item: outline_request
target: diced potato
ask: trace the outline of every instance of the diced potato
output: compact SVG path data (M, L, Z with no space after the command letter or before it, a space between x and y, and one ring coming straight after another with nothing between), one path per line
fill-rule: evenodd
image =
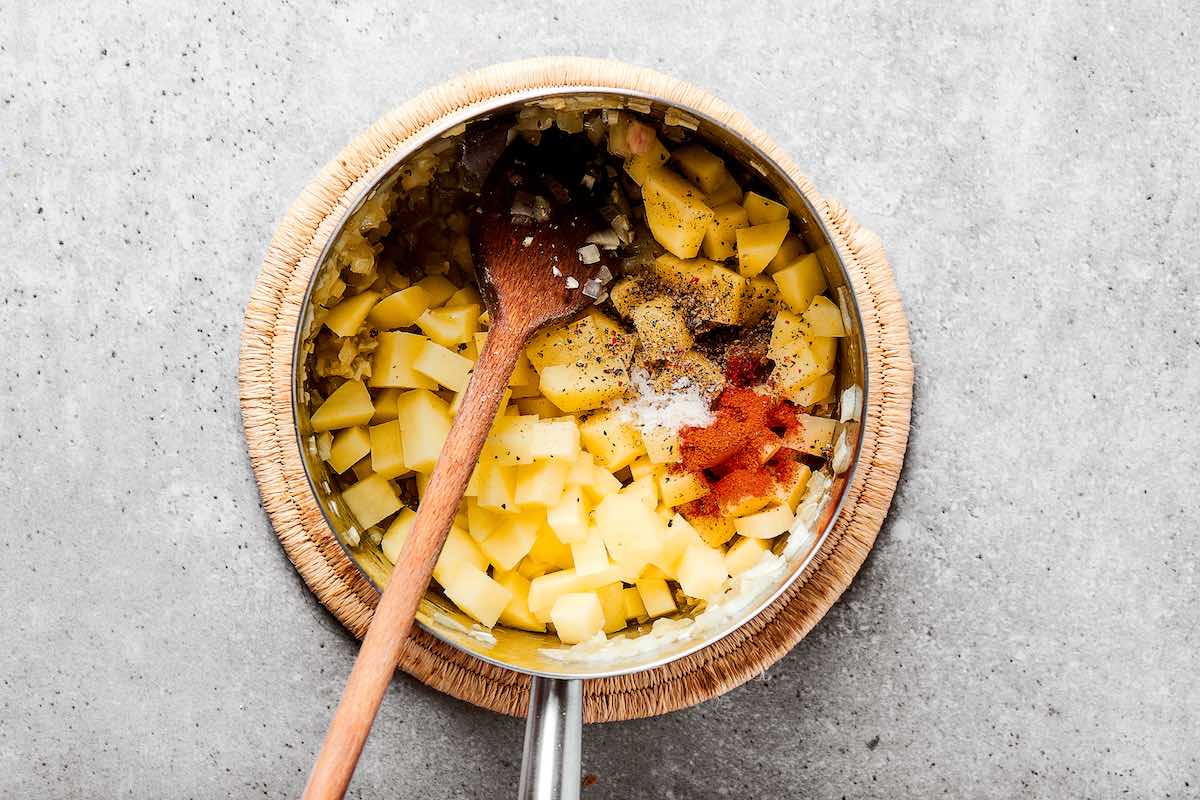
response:
M663 285L672 291L679 292L698 289L706 276L708 270L717 265L714 261L702 258L684 260L667 253L660 256L655 260L654 267L655 274Z
M466 565L481 571L486 571L488 562L486 557L469 534L457 527L451 526L444 545L435 564L433 578L444 587L453 571L461 566Z
M746 277L752 277L761 273L776 255L788 231L790 221L785 217L784 219L740 229L736 231L737 250L740 273Z
M784 446L809 454L819 456L824 456L828 454L831 448L832 440L837 424L837 420L803 414L799 414L797 418L797 423L786 431L783 437Z
M479 327L480 306L476 305L449 307L425 311L416 321L417 326L433 341L450 348L461 343L471 342Z
M378 475L372 475L346 488L342 496L344 502L361 526L368 527L374 525L403 507L395 488L388 480Z
M624 331L618 322L603 312L595 305L591 305L586 308L581 319L590 319L595 330L600 334L601 344L603 345L604 339L613 334L624 336Z
M804 253L804 246L802 240L796 235L787 235L776 254L767 265L765 271L769 276L789 266L801 257Z
M572 569L565 569L543 575L532 579L528 599L529 607L533 616L540 621L550 621L551 610L556 600L564 594L593 591L616 580L616 567L602 572L589 575L579 575Z
M530 581L545 574L556 568L551 564L540 560L532 556L526 556L518 565L516 572ZM569 560L569 549L567 552L567 560ZM537 541L535 541L535 550L537 547Z
M649 459L648 455L641 455L628 466L633 480L649 475L654 476L656 472L655 464Z
M667 506L676 507L700 498L708 494L711 490L709 483L703 476L688 470L677 469L663 472L658 479L658 486L662 502Z
M476 498L467 498L467 523L466 528L473 539L477 542L482 542L498 530L504 522L508 515L479 505Z
M736 530L733 519L726 517L711 515L692 515L685 517L708 546L715 547L721 546L734 536Z
M636 587L624 587L621 592L624 610L624 615L627 620L632 619L637 620L649 617L639 592Z
M427 474L431 473L450 429L451 421L448 404L436 395L424 389L415 389L398 398L397 405L404 461L407 468Z
M414 369L434 380L440 385L457 392L464 392L474 366L472 361L435 342L426 340L413 363Z
M495 420L506 415L512 411L514 407L508 405L511 398L512 388L505 388L498 404ZM454 393L448 409L451 416L456 417L461 406L462 402L465 397L465 390Z
M801 257L790 265L773 273L771 276L778 286L780 295L792 310L798 314L804 313L812 303L813 298L827 289L826 279L816 255L810 254Z
M807 325L801 317L787 310L780 310L773 321L772 326L772 331L768 346L767 357L777 361L785 358L796 350L799 344L807 345L806 333Z
M484 572L467 565L463 565L455 569L443 586L446 596L467 614L486 627L493 627L512 598L512 592L495 581Z
M827 402L833 398L833 393L835 378L833 374L826 374L819 377L811 383L799 390L793 393L789 399L798 406L810 407L820 403Z
M665 580L658 578L641 578L635 583L648 617L653 618L672 613L677 610L674 598Z
M662 542L666 535L666 524L637 497L618 494L605 496L598 504L593 514L594 522L614 562L620 567L635 570L655 560L659 554Z
M517 407L521 415L530 415L537 416L541 418L552 418L562 416L564 412L557 408L551 401L544 397L540 396L534 397L520 398L516 400Z
M571 462L571 466L567 480L569 486L585 487L592 482L594 474L594 457L589 451L583 450Z
M579 425L580 438L583 446L595 457L597 464L611 473L631 463L644 452L641 436L637 428L630 423L617 417L612 412L602 411L591 415Z
M744 316L744 306L748 292L748 280L738 273L717 264L704 271L701 287L707 306L702 312L704 318L722 325L737 325Z
M658 505L658 494L655 476L652 472L637 478L621 489L619 493L624 496L636 498L648 508L654 510Z
M836 303L824 296L818 295L813 298L810 305L803 315L808 324L811 335L818 337L846 337L846 332L841 312Z
M388 527L381 542L381 548L386 558L393 564L398 562L400 553L416 518L416 512L408 508L402 508Z
M445 302L445 307L448 308L472 305L482 306L483 302L482 298L477 290L471 286L465 286L452 294Z
M636 277L623 277L609 286L609 299L619 315L625 318L641 293L641 281Z
M396 399L405 392L401 388L386 388L376 392L373 399L374 413L369 421L373 425L397 419Z
M680 258L691 258L696 256L714 213L705 203L705 198L692 184L668 169L661 167L650 172L642 188L648 226L653 236L667 251Z
M605 624L603 608L595 592L564 593L554 603L551 613L551 619L560 640L566 644L575 644L585 641L602 632Z
M797 508L811 475L811 469L806 465L797 463L792 469L790 474L783 479L777 478L774 495L776 502L785 505L793 511Z
M582 541L588 534L588 516L591 510L590 505L584 497L582 489L578 486L570 486L563 491L557 503L547 510L546 519L547 524L560 541L569 544Z
M354 464L351 469L357 480L362 480L374 474L370 464L370 457L364 457Z
M366 427L356 426L339 431L335 436L331 447L329 463L336 473L343 473L370 452L370 438Z
M310 423L314 432L319 432L367 424L375 412L369 391L361 380L348 380L336 389L311 416Z
M593 470L593 476L591 482L583 487L596 502L609 494L617 493L621 488L621 482L611 473L600 465L594 465Z
M369 428L370 449L372 470L386 478L391 479L399 477L409 472L404 460L401 425L394 420L378 425L374 425Z
M492 461L484 462L480 461L476 469L477 482L476 487L476 501L482 508L500 511L512 511L516 508L515 495L517 476L517 466L499 464Z
M388 330L409 327L432 305L432 300L428 292L418 284L396 292L378 302L370 311L366 319L381 329Z
M525 464L517 466L517 478L515 501L518 506L535 506L544 508L555 505L562 496L570 465L562 460L541 460L531 464Z
M543 526L539 530L533 546L527 557L559 569L570 569L573 565L572 556L569 546L561 542L547 526Z
M435 389L438 385L436 381L415 370L413 365L427 340L424 336L409 333L384 331L379 333L372 363L372 374L370 380L370 387L391 387L421 389Z
M743 198L743 193L741 188L730 175L727 180L722 183L712 192L706 195L707 204L711 207L715 208L716 206L731 203L741 203Z
M561 417L540 420L532 415L498 419L489 441L494 443L495 457L499 464L526 464L538 459L560 459L566 461L574 460L580 453L580 429L574 417Z
M570 543L571 552L575 571L580 575L588 575L598 573L609 568L610 564L608 553L602 537L597 531L589 531L582 540Z
M693 144L678 148L670 155L685 176L705 193L711 193L726 181L731 179L722 159L700 145Z
M739 535L749 538L769 539L786 532L791 525L795 517L794 513L788 506L780 504L752 514L735 519L735 527Z
M511 593L511 598L499 615L498 619L500 623L513 628L535 632L545 632L545 624L534 618L528 607L528 598L530 581L518 572L497 570L493 579L501 586Z
M667 535L663 542L660 554L654 561L654 566L660 569L664 576L672 578L676 576L680 560L687 549L693 545L707 546L695 528L681 515L674 513L668 517L667 526Z
M798 392L821 376L822 372L806 342L800 339L792 345L792 351L775 359L776 363L770 377L770 383L779 393L790 400L794 398Z
M629 382L627 372L623 366L590 363L585 365L567 364L544 367L541 372L539 385L540 391L558 407L569 414L598 408L609 400L615 399L625 394Z
M599 312L591 312L567 326L546 329L532 338L525 351L534 368L540 372L547 366L575 363L604 361L623 366L627 365L633 353L635 338L623 333L615 322Z
M680 437L678 431L666 426L640 427L643 446L650 462L658 465L677 463L682 460L680 448Z
M737 238L739 230L749 227L748 215L744 207L735 202L729 202L713 208L714 217L705 234L702 244L703 253L708 259L724 260L733 256L737 250Z
M604 612L605 621L604 632L610 634L626 628L625 605L621 581L616 581L598 588L595 593L600 602Z
M762 556L770 547L770 540L764 539L742 537L732 544L724 554L725 569L730 575L737 576L753 567L761 560Z
M809 336L808 341L810 349L820 368L825 372L831 371L835 365L838 345L836 338L824 336Z
M728 575L723 552L702 544L694 544L685 549L676 571L676 578L682 590L690 597L703 598L710 598L719 594Z
M639 304L630 311L629 317L637 332L645 354L651 359L664 359L679 351L690 350L694 343L692 335L680 310L670 298L660 297Z
M715 491L721 496L725 496L719 506L721 512L724 516L733 517L746 515L765 507L773 501L773 493L769 492L765 494L749 493L736 496L727 486L729 481L736 481L744 470L736 470L717 482Z
M747 289L740 324L747 327L751 327L755 325L775 308L778 303L779 294L777 286L769 276L761 274L750 279Z
M356 335L362 327L371 309L379 301L380 293L372 291L368 291L345 299L329 310L324 320L324 324L336 335L342 337L348 337Z
M448 301L459 288L443 276L434 274L421 279L415 285L425 291L429 299L429 307L435 308L442 305Z
M767 198L755 192L751 191L746 193L743 203L747 211L752 226L786 219L789 213L787 207L782 204Z
M664 364L657 377L651 381L658 391L668 391L682 376L699 386L721 386L725 378L720 367L710 359L695 350L678 354Z
M512 570L531 550L537 537L543 518L540 511L534 510L508 514L499 528L478 545L490 563L502 570Z
M660 167L668 160L670 154L655 135L650 133L651 141L644 151L627 159L624 164L624 169L639 187L643 185L651 171Z

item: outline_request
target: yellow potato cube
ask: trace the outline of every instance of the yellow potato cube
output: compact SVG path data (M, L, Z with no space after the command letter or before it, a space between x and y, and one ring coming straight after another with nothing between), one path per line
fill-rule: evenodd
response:
M531 464L517 465L517 478L515 501L518 506L536 506L545 508L556 504L563 495L566 479L570 466L565 460L541 460Z
M818 337L846 337L846 331L840 308L830 299L821 295L813 297L810 305L803 315L808 324L811 335Z
M591 415L579 425L579 432L582 445L595 457L597 464L610 472L614 472L631 463L644 452L641 435L635 426L607 411L603 411Z
M515 497L517 474L516 466L481 461L476 468L477 483L476 488L476 501L481 508L503 511L512 511L516 509Z
M737 239L738 231L749 227L749 219L745 208L734 201L713 207L714 217L705 234L702 244L704 255L709 259L724 260L733 256L737 250Z
M571 461L571 468L568 474L567 483L571 486L585 487L592 481L594 474L594 458L590 452L582 451Z
M787 219L789 213L787 207L782 204L767 198L755 192L751 191L746 193L743 203L747 211L752 226Z
M521 415L531 415L543 418L554 418L564 415L561 410L545 397L537 396L517 399L516 404Z
M469 566L481 571L486 571L488 563L487 559L470 535L457 526L452 526L447 535L446 541L436 562L433 572L434 579L444 587L453 571L463 565Z
M373 425L397 419L396 399L405 392L401 388L386 388L376 392L373 398L374 412L369 422Z
M783 436L783 445L796 450L818 456L824 456L828 454L831 448L833 436L837 424L836 420L804 414L799 414L797 418L797 424L790 428Z
M531 416L503 417L497 422L489 441L494 444L494 455L499 464L527 464L539 459L556 459L570 461L578 457L580 450L580 430L574 417L563 417L541 420Z
M486 627L493 627L512 598L512 592L495 581L484 572L467 565L462 565L454 570L443 587L446 596L465 613Z
M444 304L451 298L458 289L456 285L441 275L434 274L421 279L414 285L423 289L429 298L429 307L435 308Z
M778 304L779 293L777 286L770 276L760 274L751 278L747 287L740 324L747 327L752 327L771 312Z
M479 547L491 564L502 570L512 570L532 549L542 524L542 513L535 510L509 514L498 529L480 543Z
M674 292L680 292L698 289L712 267L717 266L716 262L702 258L684 260L667 253L656 258L654 265L655 274L663 285L668 289Z
M540 621L550 621L551 610L556 600L565 593L589 592L613 582L617 579L615 567L603 572L580 576L572 569L565 569L543 575L532 579L528 599L529 608L533 616Z
M448 404L436 395L426 389L415 389L398 398L397 407L405 465L409 469L427 474L431 473L450 429L451 421Z
M645 354L652 359L665 359L677 352L691 349L694 343L692 335L680 310L669 298L660 297L639 304L630 311L629 317L637 332Z
M787 505L779 504L746 516L739 517L735 521L736 532L745 538L770 539L787 532L795 518L794 512Z
M705 356L695 351L678 353L662 366L657 378L653 378L653 383L659 391L666 391L683 377L698 385L721 386L724 381L724 375L720 367Z
M581 366L572 363L545 367L541 370L539 390L558 407L569 414L598 408L609 400L615 399L625 394L629 382L625 367L606 364L589 364Z
M351 469L358 481L375 474L370 465L370 457L365 457L354 464Z
M357 426L339 431L334 437L330 452L329 465L339 474L344 472L367 455L370 451L370 438L366 427Z
M530 581L547 573L552 570L553 566L547 562L543 562L531 556L528 556L518 564L516 572ZM538 543L535 542L535 549ZM568 552L568 561L569 559L569 550Z
M653 476L656 472L655 464L649 459L648 455L641 455L628 466L633 479L641 478L648 475Z
M819 377L811 383L792 394L790 400L798 406L809 407L832 400L835 378L833 374L826 374Z
M515 571L496 570L493 580L511 593L511 598L499 616L499 622L510 627L535 632L545 632L545 624L537 620L529 610L528 601L530 582L526 577Z
M374 425L369 428L371 463L372 471L388 479L394 479L410 472L404 461L401 426L398 421L393 420L379 425Z
M707 599L719 595L728 575L723 552L702 544L692 544L684 551L676 570L676 577L680 587L688 596Z
M776 363L770 377L770 384L783 396L792 399L798 392L821 376L822 372L805 341L801 340L793 345L792 352L775 359Z
M440 385L457 392L464 392L469 381L474 362L435 342L426 340L413 363L414 369L434 380Z
M708 481L696 473L688 470L677 469L665 471L658 476L658 489L663 503L671 508L690 502L706 495L712 490Z
M672 613L677 610L674 598L665 580L658 578L643 578L636 581L636 587L648 617L653 618Z
M329 310L324 320L324 324L336 335L342 337L348 337L356 335L362 327L371 309L379 301L380 293L372 291L368 291L345 299Z
M641 293L641 281L635 277L626 277L618 280L609 287L609 298L619 315L626 317Z
M707 306L702 312L704 318L722 325L738 325L746 313L744 307L748 293L749 283L745 276L717 264L703 271L701 287Z
M343 500L359 524L365 528L374 525L403 507L395 488L388 480L378 475L372 475L346 488L342 495Z
M684 175L705 193L713 192L726 181L731 179L723 161L701 145L692 144L677 148L670 156Z
M785 218L775 222L771 222L740 229L736 231L736 239L740 273L746 277L752 277L762 272L777 253L788 231L789 221Z
M696 256L713 216L712 210L706 205L704 196L692 184L668 169L661 167L650 172L642 187L647 223L654 238L670 253L680 258L691 258Z
M471 342L479 327L480 306L476 305L449 307L425 311L416 321L417 326L432 340L446 347L453 347L461 343Z
M764 539L742 537L732 544L724 554L725 569L730 575L737 576L757 565L763 555L770 548L770 540Z
M658 505L658 496L655 475L651 473L635 479L620 490L619 494L637 499L650 509L655 509Z
M812 303L813 298L827 289L826 278L816 254L807 254L788 266L775 272L771 276L778 286L780 295L792 310L798 314L804 313Z
M680 439L679 432L666 426L652 426L639 429L642 439L643 446L650 462L659 465L677 463L682 460Z
M811 475L811 470L807 465L797 464L786 480L776 480L774 497L777 502L788 507L794 512L799 504Z
M724 544L735 535L736 531L733 519L725 516L705 515L694 515L685 517L706 544L712 547L718 547Z
M550 529L546 526L542 526L539 530L533 546L530 551L528 558L535 560L559 569L570 569L573 564L571 552L569 546L559 541Z
M670 154L655 135L651 134L652 141L644 152L632 156L625 161L624 166L625 170L638 186L643 185L651 171L660 167L668 160Z
M804 244L798 235L787 235L776 254L768 264L765 270L768 276L789 266L800 258L804 253Z
M768 346L767 354L770 359L779 361L794 353L801 345L808 346L806 337L807 325L801 317L787 310L781 310L777 314L772 324L772 331Z
M381 548L386 558L393 564L397 563L403 546L416 518L416 511L403 507L389 525L381 541Z
M671 513L667 518L667 534L663 541L660 553L652 565L662 573L661 577L675 578L679 562L687 548L692 545L706 546L699 534L681 514ZM643 573L644 578L651 573Z
M561 542L570 544L582 541L588 534L588 517L591 511L590 505L584 497L582 489L578 486L570 486L563 491L558 501L546 511L546 523Z
M413 365L427 340L424 336L409 333L384 331L379 333L372 363L372 374L369 382L371 387L391 387L421 389L435 389L438 385L436 381L415 370Z
M741 188L730 175L727 179L722 183L712 192L706 195L707 204L711 207L715 208L716 206L731 203L741 203L743 199L743 193Z
M611 472L596 464L593 468L593 476L591 482L583 487L593 499L597 501L608 495L616 493L621 489L621 482Z
M595 592L564 593L554 603L551 613L551 619L560 640L567 644L575 644L585 641L602 632L605 624L603 608Z
M614 562L623 569L638 570L658 557L663 541L666 537L666 523L637 497L619 494L605 496L598 504L593 514L595 524Z
M811 351L820 368L825 372L831 371L835 365L838 345L837 338L825 336L809 336L808 343Z
M477 543L485 540L499 529L509 515L507 514L480 506L476 498L470 497L466 499L467 508L466 515L467 519L465 527L470 535Z
M582 540L570 543L572 558L575 571L580 575L588 575L598 573L609 568L610 564L608 553L602 537L597 531L589 531Z
M348 380L336 389L311 416L310 423L314 432L319 432L367 424L375 412L369 391L361 380Z
M483 302L482 298L477 290L473 287L469 286L465 286L452 294L445 302L444 306L448 308L472 305L482 306Z
M641 596L636 587L624 587L621 592L624 611L624 615L626 619L643 619L649 616L642 601Z
M432 303L429 293L417 284L391 294L374 305L367 316L368 320L378 328L386 330L409 327L429 308Z
M598 588L595 593L600 602L604 612L605 621L604 632L610 634L626 628L625 606L621 581L616 581Z

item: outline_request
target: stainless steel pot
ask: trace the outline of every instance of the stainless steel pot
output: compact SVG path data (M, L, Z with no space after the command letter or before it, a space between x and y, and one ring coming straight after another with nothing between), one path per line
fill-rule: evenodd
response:
M416 620L427 633L483 661L532 676L524 755L519 792L520 798L578 798L584 681L652 669L709 646L754 617L788 588L819 550L835 520L856 465L861 444L861 416L869 390L861 319L844 265L822 221L794 181L758 147L733 130L698 110L652 95L601 86L535 88L480 102L447 116L407 139L376 172L376 178L350 209L351 214L372 192L395 182L406 162L468 123L513 114L528 106L553 107L563 103L591 108L625 108L689 128L728 157L748 166L798 216L807 244L818 253L831 289L848 323L849 336L842 341L839 354L838 395L844 407L835 440L841 449L824 498L810 524L787 535L773 548L782 560L780 568L761 579L761 586L749 586L735 609L663 635L647 625L624 632L624 642L607 655L576 656L551 636L504 628L484 632L434 588L426 593ZM386 584L392 567L377 546L348 532L357 530L313 444L304 397L305 356L313 334L313 290L332 267L328 256L341 231L341 226L328 240L310 284L295 342L293 396L299 441L312 491L345 551L377 589Z

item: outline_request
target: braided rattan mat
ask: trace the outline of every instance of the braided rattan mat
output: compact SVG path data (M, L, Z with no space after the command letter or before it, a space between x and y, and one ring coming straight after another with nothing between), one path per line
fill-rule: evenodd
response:
M739 113L697 88L648 70L609 61L567 58L546 58L496 66L465 75L428 91L381 119L340 153L301 194L275 233L247 308L240 360L241 403L247 443L265 507L288 556L321 602L357 637L365 633L378 595L340 548L308 487L296 441L290 395L293 340L305 291L323 246L358 193L373 181L378 167L403 140L445 115L490 98L535 87L594 86L643 91L717 119L763 149L798 185L825 221L846 264L863 318L870 380L861 460L836 527L805 574L776 602L738 630L704 650L655 670L587 683L585 715L588 722L620 720L660 714L696 704L738 686L771 666L808 633L848 586L869 552L891 501L905 452L911 408L912 368L907 324L887 258L876 235L860 227L837 202L821 197L789 157ZM467 702L502 713L520 715L525 711L528 678L479 661L417 630L406 645L398 666L422 682Z

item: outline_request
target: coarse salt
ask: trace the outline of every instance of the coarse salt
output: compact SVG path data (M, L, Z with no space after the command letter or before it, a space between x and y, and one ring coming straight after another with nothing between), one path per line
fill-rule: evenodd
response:
M636 425L645 430L663 428L676 433L684 427L705 427L712 423L714 419L709 400L696 385L684 379L675 382L668 392L657 392L644 369L634 369L630 376L631 384L636 393L635 397L618 401L612 407L618 418Z

